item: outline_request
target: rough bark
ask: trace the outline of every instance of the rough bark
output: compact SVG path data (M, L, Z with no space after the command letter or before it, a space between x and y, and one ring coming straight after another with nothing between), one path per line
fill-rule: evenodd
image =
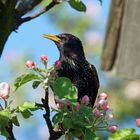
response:
M126 1L126 5L124 13L124 19L122 24L121 37L120 39L118 52L117 61L115 65L116 67L116 72L120 77L132 79L140 79L140 38L139 40L140 32L140 0L133 0L133 2L130 0L124 0Z
M13 30L14 26L15 18L14 19L15 14L15 10L14 10L16 3L16 1L15 0L9 1L5 4L5 5L1 3L0 6L1 4L0 9L0 57L4 48L4 46L9 36Z
M118 45L120 37L120 33L123 16L125 3L125 0L112 0L112 2L110 12L108 23L106 34L105 40L104 43L102 55L102 59L101 66L102 70L111 70L114 65L115 60L117 52Z

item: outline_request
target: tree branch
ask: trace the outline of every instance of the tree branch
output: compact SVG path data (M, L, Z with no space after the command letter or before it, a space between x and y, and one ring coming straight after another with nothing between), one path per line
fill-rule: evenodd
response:
M13 125L11 121L9 121L9 124L7 128L6 126L6 129L9 135L8 140L16 140L13 133Z
M28 17L22 18L20 19L19 24L18 26L25 22L27 22L33 19L38 17L48 11L56 5L60 3L61 2L56 1L58 0L54 0L49 4L45 7L45 8L34 14Z
M50 136L49 140L56 140L60 137L62 136L62 132L60 131L56 132L52 129L54 129L52 123L50 119L50 115L49 100L49 95L48 88L46 88L45 91L45 99L42 99L42 102L45 110L45 114L43 116L45 120L49 130Z
M15 22L14 15L15 15L15 11L14 8L15 10L16 1L15 0L11 1L10 1L5 4L7 5L2 6L2 2L0 5L0 57L4 48L4 46L9 36L13 30ZM7 17L9 18L6 18Z
M21 0L19 4L17 5L16 10L18 14L18 17L22 17L24 15L28 12L32 10L39 4L43 1L41 0Z

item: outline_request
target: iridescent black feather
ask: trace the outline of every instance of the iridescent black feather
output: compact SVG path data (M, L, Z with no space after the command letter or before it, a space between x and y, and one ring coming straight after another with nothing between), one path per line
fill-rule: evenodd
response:
M62 70L61 68L58 72L58 75L61 77L68 77L76 87L78 92L78 101L80 102L82 98L84 95L88 95L88 96L90 100L90 104L93 106L95 102L99 86L99 81L98 77L97 72L94 66L87 61L85 57L82 44L80 40L76 37L70 34L62 33L64 34L57 35L57 37L62 41L56 42L55 42L58 48L60 53L60 57L59 59L62 63Z

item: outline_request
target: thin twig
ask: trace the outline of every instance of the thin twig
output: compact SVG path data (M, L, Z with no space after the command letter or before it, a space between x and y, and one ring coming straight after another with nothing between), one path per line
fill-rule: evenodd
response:
M55 1L57 0L53 0L49 3L51 4L48 4L45 8L34 14L30 16L23 18L21 18L19 25L25 22L27 22L33 19L38 17L43 14L47 11L54 7L56 5L60 3L61 2Z
M60 131L56 132L52 129L54 129L52 123L50 119L50 115L49 100L49 95L48 88L46 88L45 91L45 99L42 99L42 102L45 109L45 114L43 116L45 120L49 130L50 136L49 140L57 140L62 134L62 132L58 132Z
M18 11L15 13L19 16L17 17L21 17L28 13L28 12L32 10L42 2L44 0L23 0L21 1L22 0L18 1L18 5L17 5L15 10Z

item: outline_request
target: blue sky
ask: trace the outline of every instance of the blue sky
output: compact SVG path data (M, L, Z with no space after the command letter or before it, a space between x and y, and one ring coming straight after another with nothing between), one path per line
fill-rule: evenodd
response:
M58 34L62 32L56 27L54 27L54 24L50 21L49 20L45 14L41 16L20 26L18 30L17 31L18 33L13 32L10 36L6 44L2 57L1 61L3 61L4 58L5 60L7 56L5 55L11 52L15 53L15 55L24 55L26 52L27 51L31 52L36 58L40 57L41 54L46 54L50 59L50 61L53 61L57 59L58 57L58 53L57 49L53 43L53 42L43 38L42 35L43 34L45 33ZM103 3L103 5L101 7L101 15L99 18L104 24L106 23L107 15L108 13L110 0L104 0ZM104 34L106 25L102 25L101 32L102 30L101 35ZM100 4L97 0L93 0L93 2L98 4L99 6ZM70 13L71 15L71 11L76 13L73 9L70 9ZM64 4L68 7L70 6L68 4ZM78 11L77 14L82 14L84 13L80 13ZM85 2L89 2L89 0L85 0ZM1 64L1 62L0 61L0 66Z
M15 79L15 77L12 77L11 70L9 66L8 68L8 64L15 63L20 59L27 53L27 55L29 51L34 56L34 60L39 63L41 54L46 54L49 58L49 62L52 63L56 60L58 59L59 55L57 48L56 48L54 43L42 37L42 34L47 33L53 34L57 34L61 33L61 30L54 25L45 14L41 16L20 26L18 30L17 31L18 33L13 32L10 36L5 46L5 48L2 57L0 61L0 82L7 80L10 81L9 79ZM101 13L99 18L98 16L98 20L100 20L102 24L101 23L101 27L98 31L102 37L103 37L105 33L106 23L108 15L110 0L103 0L103 4L101 7ZM30 135L26 135L26 133L32 133L34 131L38 131L38 130L35 126L33 129L31 125L32 124L30 124L26 126L25 127L23 123L21 125L24 133L17 131L16 130L17 134L14 134L21 138L20 140L24 140L33 139L33 136L36 137L37 139L38 140L42 140L42 138L38 136L39 134ZM79 13L70 8L70 13L82 14L84 13ZM99 6L100 4L97 0L93 0L93 3L97 3ZM92 1L90 0L83 0L86 2ZM39 115L41 114L36 114L37 117L41 116ZM45 122L41 121L41 125ZM66 4L64 4L68 7L70 6ZM12 54L13 56L12 60L11 58ZM31 132L30 131L31 127L32 129ZM9 58L8 54L9 55L11 56Z

